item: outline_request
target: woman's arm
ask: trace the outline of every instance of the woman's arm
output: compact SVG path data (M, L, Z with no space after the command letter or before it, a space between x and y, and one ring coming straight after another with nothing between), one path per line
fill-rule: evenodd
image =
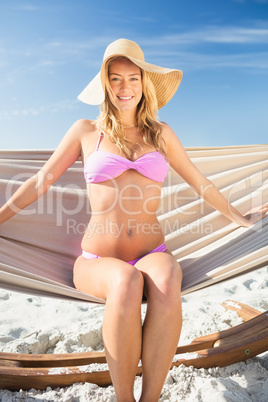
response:
M47 191L60 176L78 159L81 153L81 137L85 124L83 120L78 121L71 127L62 140L56 150L45 164L39 171L39 172L24 182L8 201L0 208L0 224L6 221L36 200Z
M163 125L163 137L166 143L167 149L167 154L171 165L174 169L190 186L194 191L213 207L225 216L236 223L240 226L248 227L264 217L266 212L268 211L268 206L267 204L254 211L250 212L244 216L230 204L212 182L202 175L202 174L189 158L180 141L172 129L165 123Z

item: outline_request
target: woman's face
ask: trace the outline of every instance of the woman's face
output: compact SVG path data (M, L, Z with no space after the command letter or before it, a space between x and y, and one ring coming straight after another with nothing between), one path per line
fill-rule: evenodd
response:
M130 111L135 110L142 97L142 87L141 72L140 68L133 63L127 58L121 58L114 61L111 65L109 69L109 83L115 98L115 102L117 106L121 112Z

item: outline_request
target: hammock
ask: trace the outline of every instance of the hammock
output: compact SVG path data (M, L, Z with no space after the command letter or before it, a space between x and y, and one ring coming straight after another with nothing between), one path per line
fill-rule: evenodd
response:
M72 281L72 272L74 261L81 252L80 244L86 224L89 220L91 212L84 181L82 161L77 161L50 189L46 194L11 219L0 226L0 288L29 293L38 295L98 303L104 303L104 300L76 290ZM178 174L170 168L169 174L163 185L161 200L158 216L165 235L167 246L181 265L183 273L182 295L191 292L266 265L268 261L268 216L250 228L238 227L198 197L188 185L184 183ZM188 155L205 176L209 178L231 203L242 213L268 201L268 144L262 145L219 147L186 148ZM28 178L35 174L50 156L52 151L24 150L26 151L0 151L0 206Z

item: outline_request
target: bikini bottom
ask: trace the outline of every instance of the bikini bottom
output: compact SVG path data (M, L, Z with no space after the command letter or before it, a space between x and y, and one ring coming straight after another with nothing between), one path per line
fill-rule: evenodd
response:
M167 248L165 244L166 243L162 243L162 244L154 249L148 253L141 257L131 261L127 261L127 263L134 266L139 260L149 254L157 252L164 252ZM87 259L101 258L101 257L95 254L82 250L82 256Z

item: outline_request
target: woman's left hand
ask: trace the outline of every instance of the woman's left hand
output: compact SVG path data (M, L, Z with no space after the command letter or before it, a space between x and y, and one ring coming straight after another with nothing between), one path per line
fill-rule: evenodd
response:
M264 218L267 214L268 216L268 203L265 204L261 206L257 207L256 207L250 210L245 214L244 213L244 217L247 221L249 225L247 226L250 226Z

